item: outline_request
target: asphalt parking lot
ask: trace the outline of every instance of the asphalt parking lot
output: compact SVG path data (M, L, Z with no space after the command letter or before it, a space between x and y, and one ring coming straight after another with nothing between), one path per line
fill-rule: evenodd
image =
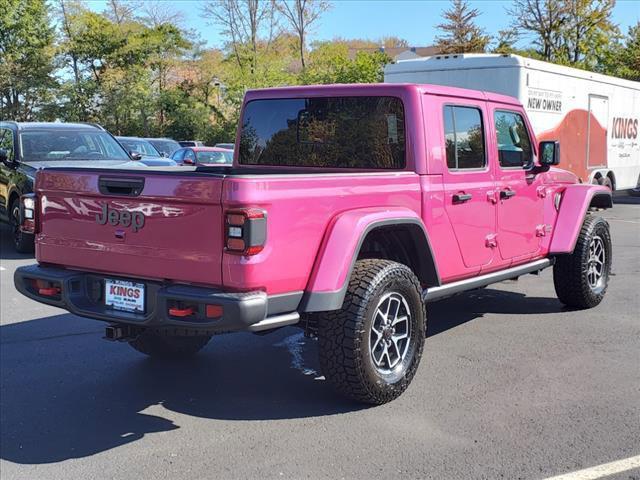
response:
M1 479L142 479L325 478L542 479L640 455L640 199L620 197L613 210L602 213L610 221L614 244L613 274L606 299L599 307L588 311L568 311L555 299L551 271L430 304L428 333L423 360L412 386L400 399L381 407L365 408L335 396L317 373L316 345L292 327L264 336L237 334L214 338L203 352L192 360L172 364L149 360L126 345L101 340L104 325L29 301L14 290L12 278L16 267L34 262L32 258L12 252L6 226L1 228L0 417L0 475ZM606 478L640 479L640 469L628 470Z

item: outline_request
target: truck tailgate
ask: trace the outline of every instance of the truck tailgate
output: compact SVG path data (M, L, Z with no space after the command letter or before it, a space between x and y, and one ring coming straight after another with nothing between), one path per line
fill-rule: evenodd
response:
M38 262L61 265L67 267L142 278L214 285L221 285L221 263L223 251L223 233L221 195L224 176L215 174L147 173L143 175L125 171L57 169L45 169L37 175L36 192L41 202L36 255Z

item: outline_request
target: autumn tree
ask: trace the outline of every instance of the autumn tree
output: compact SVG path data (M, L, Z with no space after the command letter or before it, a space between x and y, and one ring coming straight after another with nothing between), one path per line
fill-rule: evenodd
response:
M571 64L578 66L592 66L597 62L598 56L618 33L618 29L610 20L615 0L562 0L563 9L566 13L566 19L563 23L561 31L561 37L563 41L563 48L564 60Z
M305 55L307 36L314 23L318 21L321 15L330 8L330 3L325 0L280 0L276 5L279 11L284 17L291 28L297 36L298 40L298 48L301 65L303 69L306 67L305 59Z
M491 38L474 22L481 13L476 9L471 9L466 0L453 0L451 8L442 12L444 23L438 25L437 29L443 32L443 35L436 37L436 47L443 53L484 53Z
M277 34L276 8L274 3L270 1L250 0L211 0L203 6L203 14L211 20L213 24L222 27L222 33L227 39L227 45L242 72L249 68L251 76L255 78L257 72L258 60L261 50L268 50L274 38Z
M542 61L551 61L556 58L562 44L562 30L567 20L567 5L559 0L513 0L513 5L506 10L507 15L513 19L512 27L521 32L525 36L532 38L534 44L539 50Z

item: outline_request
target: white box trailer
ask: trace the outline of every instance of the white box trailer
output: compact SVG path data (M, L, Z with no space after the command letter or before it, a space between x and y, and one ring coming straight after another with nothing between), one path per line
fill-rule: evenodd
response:
M454 54L399 61L385 66L385 83L414 83L444 85L498 93L516 97L525 107L538 140L559 140L561 144L561 167L572 171L584 181L609 185L618 190L640 186L640 83L513 55L483 54Z

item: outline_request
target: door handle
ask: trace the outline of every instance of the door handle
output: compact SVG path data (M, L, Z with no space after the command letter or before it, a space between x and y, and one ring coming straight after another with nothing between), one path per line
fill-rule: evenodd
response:
M500 193L500 198L503 199L508 199L516 195L516 192L512 190L501 190Z
M454 194L452 198L454 204L455 203L463 203L468 201L472 198L472 194L471 194L457 193L459 194Z

